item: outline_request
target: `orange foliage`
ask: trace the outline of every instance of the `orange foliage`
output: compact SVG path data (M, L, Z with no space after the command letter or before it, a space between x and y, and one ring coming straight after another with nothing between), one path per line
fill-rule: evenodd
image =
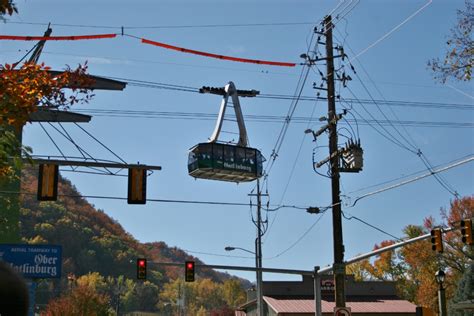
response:
M69 295L63 296L49 303L45 311L40 314L46 316L76 315L87 315L94 316L109 315L108 309L108 305L110 298L106 295L97 293L94 289L87 286L76 286Z
M0 0L0 15L4 15L6 14L11 15L14 13L18 13L18 11L15 5L12 1L13 0Z
M49 68L44 66L44 64L38 65L31 63L25 63L21 68L17 70L10 64L5 64L0 71L0 125L9 125L18 129L25 124L28 119L29 114L37 110L37 106L43 104L51 106L67 107L78 102L86 102L93 96L88 93L88 90L80 87L87 86L91 79L86 76L87 65L80 66L75 70L68 69L59 75L54 76L48 72ZM62 89L73 84L72 93L68 97Z

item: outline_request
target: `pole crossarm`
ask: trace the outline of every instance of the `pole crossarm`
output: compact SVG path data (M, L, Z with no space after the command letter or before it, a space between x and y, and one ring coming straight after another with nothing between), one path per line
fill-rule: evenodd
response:
M217 265L199 264L195 264L195 267L200 268L207 268L221 270L226 270L249 271L254 271L261 270L262 272L271 273L291 274L302 275L308 275L313 276L315 271L309 270L296 270L290 269L268 268L261 268L242 266L237 266ZM160 262L152 261L151 264L166 266L180 266L184 267L184 263Z
M332 154L316 164L316 168L319 168L328 162L332 159L341 155L348 150L344 148L339 148L337 151L332 153Z
M95 167L113 168L122 169L126 169L131 168L151 170L162 170L162 166L156 166L140 164L113 163L102 162L90 161L83 161L65 160L49 159L45 159L33 158L32 161L38 164L55 164L61 166L72 166ZM24 161L29 161L28 159Z

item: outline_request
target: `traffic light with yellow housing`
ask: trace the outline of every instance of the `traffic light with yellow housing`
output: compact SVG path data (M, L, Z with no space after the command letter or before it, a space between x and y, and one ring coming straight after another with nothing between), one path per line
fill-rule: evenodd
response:
M146 280L147 274L147 259L143 258L138 258L137 261L137 279L142 280Z
M53 201L57 200L58 186L58 165L54 164L40 164L39 167L38 185L37 194L37 199L40 201Z
M185 281L188 282L194 282L195 280L195 262L193 261L186 261L185 264Z
M461 226L462 242L468 245L472 245L474 244L473 239L474 239L473 236L472 219L464 219L466 220L461 220Z
M432 250L441 253L444 251L442 237L442 232L441 228L433 228L435 229L431 230L431 236Z
M128 199L127 197L128 204L146 204L146 182L147 176L146 174L147 170L142 168L129 168L128 179Z

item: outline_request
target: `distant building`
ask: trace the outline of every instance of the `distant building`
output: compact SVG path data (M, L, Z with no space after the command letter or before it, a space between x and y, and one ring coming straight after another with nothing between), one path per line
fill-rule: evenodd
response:
M346 306L350 308L353 315L364 316L388 315L395 316L401 316L416 315L416 306L408 301L402 299L397 296L394 282L380 281L372 281L356 282L352 276L346 276ZM314 283L312 277L308 276L304 276L302 282L296 281L273 281L263 282L263 295L265 315L272 316L314 316L315 312L314 289ZM334 286L332 276L328 275L325 279L324 276L321 281L322 303L321 301L323 315L333 315L335 306L334 295ZM248 301L239 308L234 315L239 316L256 316L256 300L255 291L248 291Z

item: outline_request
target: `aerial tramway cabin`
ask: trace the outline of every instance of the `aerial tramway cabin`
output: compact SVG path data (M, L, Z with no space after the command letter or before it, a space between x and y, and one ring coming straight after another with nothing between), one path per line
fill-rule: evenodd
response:
M188 174L195 178L233 182L250 182L260 178L263 174L263 163L265 159L259 150L247 146L248 142L246 130L240 105L238 98L239 95L249 96L254 95L259 92L253 91L245 91L237 90L231 81L223 88L209 88L204 90L210 93L223 95L220 111L214 132L208 143L200 143L191 148L188 157ZM230 97L235 111L239 132L239 142L235 144L219 142L218 137L220 133L225 113L225 112Z

